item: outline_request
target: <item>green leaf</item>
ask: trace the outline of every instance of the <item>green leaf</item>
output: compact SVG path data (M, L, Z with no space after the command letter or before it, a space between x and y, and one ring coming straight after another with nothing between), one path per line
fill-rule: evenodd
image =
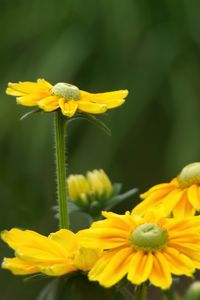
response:
M112 197L116 196L120 193L122 186L122 184L120 183L115 183L112 185L113 189Z
M23 120L31 115L35 113L41 112L43 110L39 109L35 109L26 113L20 117L20 120Z
M111 136L111 131L110 129L104 122L97 118L93 115L85 113L83 114L80 113L78 114L72 118L68 119L68 124L75 120L80 119L86 120L89 121L89 122L94 124L102 130L109 136Z
M109 210L123 201L131 197L137 193L138 192L138 188L134 188L125 193L124 194L118 195L109 200L107 206L106 205L106 210Z

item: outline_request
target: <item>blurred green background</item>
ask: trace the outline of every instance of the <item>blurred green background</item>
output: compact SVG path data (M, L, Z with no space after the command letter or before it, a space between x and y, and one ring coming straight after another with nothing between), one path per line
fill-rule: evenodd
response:
M98 92L128 88L130 93L126 102L122 107L109 112L103 119L112 129L112 138L107 136L97 128L83 120L72 123L69 128L69 141L70 173L80 173L97 168L104 168L114 182L122 182L124 191L136 186L142 191L154 184L168 180L177 174L185 164L200 160L199 116L200 106L200 26L199 18L200 6L199 0L106 0L45 0L41 1L9 0L1 0L0 21L1 40L0 55L0 90L1 98L0 121L0 187L1 203L0 218L1 230L15 226L22 228L34 229L44 234L57 230L57 223L53 217L52 207L55 203L55 182L53 132L53 114L37 114L20 122L19 117L29 109L16 105L14 98L5 95L4 91L8 82L34 81L38 78L44 78L54 84L61 81L72 83L87 91ZM0 300L33 300L41 288L46 283L45 279L24 282L21 278L12 276L9 272L2 270L0 274ZM11 251L1 242L0 256L11 255ZM125 207L119 207L121 211L134 205L135 199Z

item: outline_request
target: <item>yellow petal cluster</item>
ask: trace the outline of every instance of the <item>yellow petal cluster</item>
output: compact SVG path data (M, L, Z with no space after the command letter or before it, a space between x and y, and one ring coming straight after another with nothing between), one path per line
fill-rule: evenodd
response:
M147 211L153 207L158 208L163 206L167 215L172 213L174 217L185 217L194 215L196 211L200 211L200 163L196 162L185 166L177 177L173 179L168 183L164 183L158 184L152 187L146 192L140 195L140 196L143 201L134 208L132 212L135 214L144 215L146 211Z
M10 270L14 275L24 275L38 273L42 273L51 276L59 276L79 270L86 271L90 270L96 261L100 256L101 252L98 250L93 250L81 247L77 235L69 230L63 229L51 234L47 237L30 230L22 230L14 228L9 231L3 231L1 235L2 239L13 249L15 250L15 258L4 258L2 265L2 268Z
M128 212L124 215L120 215L110 212L104 212L103 214L106 219L99 221L93 223L90 229L83 230L78 233L82 243L85 247L93 249L97 247L104 249L103 255L98 260L88 274L90 280L97 281L105 287L111 287L121 280L125 275L131 283L138 285L148 280L154 285L164 289L169 288L172 282L172 274L191 276L196 268L200 268L200 217L188 217L183 219L164 218L159 211L146 214L145 217L131 214ZM148 238L148 232L144 232L147 236L146 242L143 237L142 241L146 248L135 245L132 238L139 227L147 227L159 228L162 236L164 232L165 238L158 242L158 248L155 243L156 239L153 242ZM137 233L137 242L138 240L138 231ZM150 234L154 234L153 230Z
M99 93L95 94L80 90L75 86L64 83L58 83L54 86L50 84L50 83L43 79L38 79L37 82L29 82L9 83L6 92L9 95L17 97L17 103L26 106L36 106L45 111L46 112L51 112L60 109L63 115L68 117L72 117L77 112L89 113L94 114L100 114L105 112L109 109L117 107L123 104L128 94L128 90L120 90L111 92Z
M103 196L103 197L107 198L111 197L113 190L112 184L109 178L105 172L101 169L102 170L95 170L87 172L86 176L80 175L70 175L67 180L68 187L70 199L75 202L80 201L84 204L88 204L88 202L93 200L97 200Z

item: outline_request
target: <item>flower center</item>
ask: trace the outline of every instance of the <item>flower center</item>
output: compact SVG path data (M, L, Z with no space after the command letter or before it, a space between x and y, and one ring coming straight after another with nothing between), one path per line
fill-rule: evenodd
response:
M79 88L73 85L66 83L64 83L60 82L62 83L57 83L57 84L53 86L52 91L53 94L57 96L62 97L68 100L79 100L80 98L80 92Z
M139 226L132 232L130 236L130 240L132 244L136 249L146 251L153 251L162 249L166 244L168 241L168 236L166 231L159 226L155 224L147 223L149 224L143 224Z
M188 187L194 184L200 184L200 162L197 162L189 164L183 168L177 178L178 184L180 188L183 188Z

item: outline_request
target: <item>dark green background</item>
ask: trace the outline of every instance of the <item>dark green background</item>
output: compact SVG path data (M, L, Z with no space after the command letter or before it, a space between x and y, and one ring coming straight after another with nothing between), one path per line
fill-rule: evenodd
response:
M70 173L79 173L96 168L104 168L114 182L122 182L124 191L137 185L142 191L156 183L166 181L176 175L185 164L200 160L199 116L200 106L200 2L196 0L86 0L32 0L0 0L0 21L1 42L0 53L0 94L1 98L0 121L0 199L1 203L0 218L1 230L15 226L22 228L34 229L44 234L57 230L57 224L53 217L52 207L55 203L55 183L53 129L53 114L35 115L20 122L19 117L29 109L15 105L15 98L4 95L7 82L34 81L38 78L44 78L54 84L61 81L72 83L87 91L98 92L128 88L130 93L125 104L120 108L111 111L103 118L112 130L112 138L108 137L96 127L83 121L72 123L69 128L69 140ZM21 278L14 277L7 270L0 271L0 300L31 300L35 298L39 290L46 282L45 280L34 280L24 283ZM1 256L11 255L11 251L1 243ZM135 198L129 206L134 204Z

